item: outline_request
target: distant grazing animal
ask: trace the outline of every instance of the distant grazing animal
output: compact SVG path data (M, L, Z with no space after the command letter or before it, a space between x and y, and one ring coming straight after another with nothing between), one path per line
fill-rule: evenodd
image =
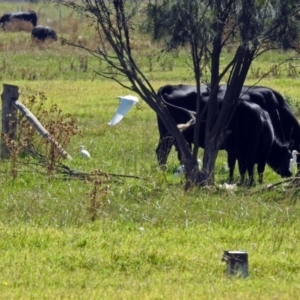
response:
M29 10L31 11L24 11L8 13L4 14L0 19L0 26L2 23L3 30L5 30L5 27L6 23L18 21L23 21L30 22L34 27L35 25L36 27L38 18L36 12Z
M263 174L267 163L276 173L283 177L290 177L292 174L290 170L290 160L292 156L287 144L283 144L276 138L269 114L257 104L245 101L241 101L238 105L236 111L228 128L231 132L224 142L224 147L228 154L229 177L232 182L233 176L235 161L238 160L240 174L241 176L240 183L244 184L244 177L247 170L249 178L248 184L251 186L254 180L253 175L254 165L257 164L257 168L259 179L259 183L263 183Z
M57 35L55 31L51 28L47 26L39 26L41 25L34 27L31 32L31 35L32 39L36 39L44 42L47 39L52 39L56 41L57 39Z
M91 157L89 152L86 150L85 150L83 145L81 145L80 148L80 153L82 157L86 158L90 158Z
M255 103L267 111L271 120L275 135L280 142L284 143L288 142L292 151L294 149L300 152L300 126L296 118L291 111L281 94L274 90L266 87L251 87L243 86L239 101L245 101ZM179 84L181 85L170 85L162 86L158 91L158 95L163 98L164 102L196 112L196 106L197 94L195 86ZM160 118L157 117L158 128L159 132L159 141L156 150L157 158L160 165L166 164L167 158L173 145L176 145L175 140L170 134ZM186 123L191 118L188 114L177 108L168 105L168 108L176 124ZM201 107L203 108L207 103L209 96L209 90L206 85L201 85ZM199 146L205 148L205 126L206 118L204 115L204 119L200 129ZM218 100L219 108L222 104L227 87L226 85L220 85L218 93ZM193 144L193 138L194 132L192 128L183 133L189 145ZM297 158L298 165L300 161L300 155ZM178 158L180 159L180 154Z

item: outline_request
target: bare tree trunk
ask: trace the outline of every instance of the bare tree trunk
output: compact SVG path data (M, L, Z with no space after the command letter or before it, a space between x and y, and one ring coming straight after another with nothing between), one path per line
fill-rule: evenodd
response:
M214 176L215 164L218 152L225 139L228 135L227 128L230 122L238 104L240 94L253 58L255 50L251 50L241 45L238 51L237 51L232 70L230 76L228 86L224 98L222 107L217 117L211 116L210 124L206 124L213 126L211 130L206 133L205 147L203 163L203 167L205 171L205 180L207 180L207 184L214 185ZM214 101L211 105L215 107L217 100L217 87L216 85L211 94L212 99L209 101Z

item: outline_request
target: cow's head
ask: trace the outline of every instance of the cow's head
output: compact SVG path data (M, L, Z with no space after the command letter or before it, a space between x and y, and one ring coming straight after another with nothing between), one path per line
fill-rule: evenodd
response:
M277 161L275 164L274 168L277 173L283 178L292 176L292 171L290 166L292 159L292 153L290 149L288 144L282 144L284 145L280 145L280 146L276 152L278 160Z

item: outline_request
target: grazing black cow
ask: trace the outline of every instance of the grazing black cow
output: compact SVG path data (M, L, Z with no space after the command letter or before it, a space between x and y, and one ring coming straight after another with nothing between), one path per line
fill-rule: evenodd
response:
M52 39L56 41L57 39L57 35L55 31L51 28L47 26L39 26L41 25L34 27L31 32L32 39L36 39L44 42L47 39Z
M5 24L9 22L20 21L24 21L29 22L34 26L38 25L37 24L37 20L38 20L36 12L29 10L31 11L24 11L9 13L4 14L0 19L0 26L2 23L3 29L4 31L5 29Z
M293 114L282 96L278 92L266 87L250 87L244 86L240 96L241 100L255 103L261 107L269 113L275 134L279 141L283 143L288 142L292 145L293 149L300 151L300 127L296 118ZM162 87L158 90L158 94L164 99L165 103L170 103L180 107L186 108L190 110L196 110L196 103L197 95L195 86L185 85L167 85ZM173 137L169 134L162 121L158 118L157 120L160 137L156 151L159 164L163 165L166 163L168 155L175 141ZM190 119L189 115L176 108L168 106L171 114L174 120L177 124L181 123L185 123ZM201 85L202 103L202 108L208 102L209 92L206 85ZM218 93L218 98L219 104L221 104L227 88L227 85L220 85ZM204 123L200 130L199 146L204 148L205 117ZM193 129L189 129L184 135L190 145L193 141ZM300 157L297 157L299 163Z
M229 177L232 182L235 162L238 161L240 174L240 184L244 184L244 177L247 170L249 178L248 185L252 185L254 180L253 175L254 165L257 164L257 170L259 178L259 183L263 183L263 173L265 169L266 163L277 173L282 177L290 177L292 174L289 169L290 161L292 155L287 143L283 144L276 138L269 114L257 104L246 101L241 101L238 105L235 113L229 125L229 129L231 132L224 142L224 147L228 154Z
M197 92L195 86L187 85L168 85L161 87L158 91L158 95L163 98L165 103L171 103L173 106L167 106L176 124L182 124L188 122L190 118L190 116L177 108L175 106L179 107L182 107L191 111L196 111ZM167 161L167 158L176 140L170 134L160 118L157 117L158 128L159 132L159 141L158 145L156 149L157 158L160 165L165 165ZM201 92L202 96L203 104L206 104L209 96L208 90L205 85L201 85ZM188 129L188 130L184 132L186 139L190 146L193 141L193 130ZM200 143L200 147L204 147L204 143ZM203 135L200 136L201 140L203 140ZM178 158L180 161L180 156L178 153ZM204 132L202 128L200 132Z
M244 184L244 177L247 169L249 177L249 185L253 184L253 169L255 164L258 164L257 168L259 176L259 182L261 183L263 179L263 174L266 163L277 173L282 177L288 177L292 175L289 169L291 154L288 143L281 143L275 135L269 114L257 104L247 101L240 101L236 111L228 127L230 134L225 140L221 149L225 149L228 154L229 181L233 181L233 177L236 159L238 160L241 177L240 183ZM194 125L193 125L183 132L184 136L187 141L193 141ZM205 119L202 124L199 139L199 145L204 148L204 143Z

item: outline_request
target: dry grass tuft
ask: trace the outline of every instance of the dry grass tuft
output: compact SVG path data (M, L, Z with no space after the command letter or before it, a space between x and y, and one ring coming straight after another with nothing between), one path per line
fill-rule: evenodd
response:
M5 24L5 30L11 32L18 32L20 31L31 32L33 26L30 22L19 20L14 20Z

